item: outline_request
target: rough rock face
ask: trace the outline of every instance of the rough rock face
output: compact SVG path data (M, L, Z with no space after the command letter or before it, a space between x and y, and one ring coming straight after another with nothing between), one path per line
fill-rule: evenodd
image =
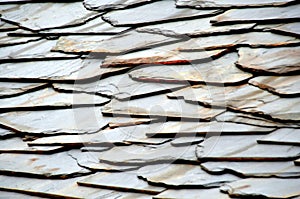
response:
M0 198L164 198L181 199L282 198L299 198L300 176L300 46L299 0L246 0L242 1L224 0L115 0L48 1L18 0L0 0L0 192Z

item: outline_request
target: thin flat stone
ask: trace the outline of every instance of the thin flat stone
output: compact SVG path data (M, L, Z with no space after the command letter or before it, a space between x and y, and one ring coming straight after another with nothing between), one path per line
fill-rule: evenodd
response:
M140 145L120 146L114 147L110 150L99 153L98 158L102 161L106 163L120 165L142 165L162 163L171 163L176 161L183 162L197 163L195 152L195 145L179 147L173 147L170 143L166 143L161 145L148 145L144 146Z
M99 17L89 21L84 24L79 26L69 27L57 29L52 29L41 31L39 31L40 34L53 35L73 35L92 34L116 34L124 31L128 29L127 27L115 27L104 21Z
M230 199L230 198L227 194L221 193L219 189L217 188L213 188L211 189L168 189L165 191L153 197L155 199L167 199L165 198L172 199L198 199L202 198L217 199Z
M116 190L102 189L89 187L79 186L76 182L87 177L79 177L68 179L46 179L30 178L22 177L6 176L2 175L0 178L0 185L2 189L10 191L15 191L24 193L37 195L43 197L43 198L47 197L51 198L55 197L72 198L87 198L91 199L94 198L104 198L108 196L114 198L123 198L121 199L130 198L149 198L150 196L146 194L129 193L114 191Z
M259 139L263 136L254 135L240 136L227 136L214 136L207 139L198 145L197 150L197 157L201 160L211 160L244 161L258 161L263 160L267 161L274 160L281 160L294 159L300 156L300 147L295 146L291 146L268 144L259 144L255 141Z
M41 154L37 155L31 154L0 154L1 163L0 168L1 173L13 173L16 175L27 175L44 177L51 178L62 178L71 177L75 175L80 175L89 173L91 171L78 166L76 161L71 158L65 151L60 153L43 155Z
M84 6L89 10L102 11L114 9L120 9L125 8L131 6L136 6L149 3L155 0L127 0L123 1L117 0L104 0L100 1L94 0L84 0Z
M228 33L236 31L241 31L248 30L254 27L255 24L239 24L228 26L212 26L211 22L209 21L213 18L201 18L197 19L193 19L184 21L178 21L165 23L146 26L140 27L136 30L140 31L152 33L157 33L172 36L177 35L198 36L209 35L223 33Z
M210 15L217 14L220 10L197 10L185 8L181 9L177 9L174 4L174 0L165 0L163 1L158 1L130 9L121 10L113 11L102 16L107 21L108 21L115 26L127 26L134 25L134 26L154 23L158 23L174 20L185 19L195 17L202 17Z
M0 140L0 153L53 153L58 151L63 148L62 147L56 146L38 146L36 147L28 146L26 142L22 141L22 139L18 137L14 137L16 138L12 138L4 140Z
M285 36L269 32L251 32L247 33L238 33L227 35L222 35L202 37L192 38L186 42L177 48L182 51L205 50L210 50L224 48L241 47L251 47L255 48L262 47L277 47L290 45L299 44L300 40L295 37L289 36Z
M77 52L88 53L92 52L99 53L113 53L111 54L118 53L129 52L135 50L142 49L153 46L165 44L179 40L178 38L174 38L156 34L138 32L134 30L126 32L107 38L107 36L87 36L80 38L74 36L72 37L60 37L56 45L52 50L55 51L73 53L79 53Z
M177 188L183 188L187 187L191 188L210 187L218 187L224 183L234 181L240 179L232 174L216 175L211 175L206 172L199 167L201 166L196 165L174 164L158 164L156 165L151 165L143 167L137 171L138 176L150 183L156 185L160 185Z
M186 82L209 83L229 84L238 83L252 77L252 74L242 71L235 66L235 62L239 59L237 53L229 53L216 60L205 63L199 63L188 65L168 65L161 67L160 65L154 66L149 66L138 69L130 72L129 75L134 79L142 81L163 82L167 82L182 83Z
M107 172L123 171L134 170L138 168L138 166L132 166L134 165L128 166L123 166L125 165L119 166L121 165L115 165L104 163L100 161L99 162L98 156L101 151L97 151L93 152L94 151L83 152L79 150L72 150L67 153L72 157L72 158L76 160L78 165L84 168L87 168L94 171L109 171Z
M67 146L80 146L85 145L108 146L113 146L116 144L137 143L144 144L162 144L170 139L148 138L146 135L145 127L147 128L148 125L139 125L137 126L121 127L113 129L105 130L93 134L75 135L63 135L47 137L36 139L28 144L35 146L51 145L60 146L60 145Z
M224 49L221 49L209 51L191 52L181 52L176 50L178 46L181 42L169 45L165 45L162 47L157 47L144 50L125 54L124 55L108 56L105 58L101 66L102 67L112 67L129 66L133 67L136 66L140 66L148 64L150 65L155 64L161 64L165 65L176 64L186 64L195 63L199 61L211 58L218 57L224 54L228 50Z
M201 167L205 170L209 172L216 173L226 173L229 171L234 174L236 174L243 177L279 177L284 178L299 177L300 175L300 168L295 166L293 162L292 161L286 162L287 161L281 162L282 161L274 162L229 162L224 161L220 162L206 162L201 164Z
M43 39L41 40L27 43L18 45L11 46L7 46L0 49L0 62L8 62L23 61L27 60L28 61L35 60L56 59L76 58L78 55L65 54L56 52L50 52L52 47L56 45L56 40L47 40Z
M14 97L0 99L0 110L15 109L24 109L32 107L39 108L63 107L82 106L86 106L88 105L93 106L98 105L102 105L110 101L109 99L100 96L96 96L84 93L59 93L55 91L51 88L47 88L40 90Z
M123 75L118 75L99 80L91 83L81 84L53 84L54 88L61 91L76 91L88 93L93 94L98 94L112 97L122 100L132 99L142 97L153 94L162 93L172 90L176 90L184 87L184 84L174 84L152 83L147 83L135 81L130 78L127 74L121 74Z
M10 82L0 82L0 98L10 97L13 96L28 92L32 91L33 90L38 89L42 87L46 86L46 83L28 83Z
M8 36L8 33L6 32L1 32L0 30L0 47L10 46L15 45L21 44L33 41L36 41L42 39L39 37L16 37Z
M281 75L291 73L289 74L293 74L300 71L300 63L298 58L300 54L300 47L286 47L282 48L260 48L256 49L246 48L239 48L239 59L237 63L241 68L249 70L255 72L261 72L265 73Z
M226 134L242 135L243 134L249 135L250 134L266 134L276 129L275 128L261 127L244 124L240 124L231 122L214 122L216 121L208 122L188 122L182 121L180 122L172 122L158 123L150 124L149 130L147 131L146 135L150 137L172 137L179 136L177 137L185 136L183 137L190 136L203 136L218 133L223 135Z
M257 25L256 24L255 29L261 30L265 30L277 32L285 34L288 34L293 35L299 37L300 35L300 22L291 22L293 23L276 24L263 24Z
M294 162L295 165L300 166L300 158L296 160Z
M123 173L111 173L103 172L101 173L97 173L79 181L78 182L79 185L93 187L105 188L123 191L137 192L140 193L157 194L165 190L164 188L150 185L146 182L138 178L135 174L131 173L121 172Z
M0 123L3 125L15 130L15 131L20 132L34 134L45 134L49 135L58 134L77 134L92 133L98 131L102 129L108 125L108 118L103 118L99 107L90 108L65 109L63 110L52 110L24 112L13 112L0 115Z
M75 80L81 80L92 79L96 78L97 79L114 74L115 73L121 72L127 69L126 67L116 68L102 68L98 66L101 64L102 59L93 59L88 58L86 59L56 60L32 61L26 62L12 63L0 64L0 78L7 80L44 80L67 81L71 81L73 84Z
M272 127L270 128L279 127L286 127L295 128L299 127L299 124L298 123L278 122L270 120L260 117L254 116L249 114L232 112L231 111L227 111L217 116L216 119L219 122L230 122L244 124L255 126L266 127Z
M214 107L228 107L237 111L262 116L281 121L296 122L300 120L300 114L299 110L300 102L297 98L281 98L268 92L253 86L246 84L239 86L229 86L225 87L209 86L199 85L201 86L188 87L173 93L176 97L183 98L185 101L194 103L197 102Z
M176 6L182 7L186 7L205 8L223 8L242 7L255 7L274 6L282 6L293 2L297 2L294 0L250 0L239 2L238 2L231 0L217 0L213 1L207 0L191 0L193 1L187 0L177 0L176 2Z
M296 145L300 145L300 130L298 129L286 129L282 128L282 129L277 130L266 136L256 141L259 143L270 144L277 144Z
M229 10L224 13L219 15L212 20L213 23L244 23L255 22L262 23L278 21L286 22L291 21L299 21L300 17L298 10L300 9L299 4L295 4L297 5L293 5L284 7L275 7L257 8L237 9L233 9Z
M26 4L18 5L18 8L2 13L2 18L6 20L17 24L22 27L37 31L41 30L62 27L73 25L81 24L90 19L96 17L99 13L86 10L81 2L63 3L47 3L43 2L43 3ZM49 16L53 16L50 19Z
M292 198L300 195L300 189L299 191L300 183L300 178L293 179L293 178L289 179L269 178L247 178L230 183L226 184L221 188L231 196L240 197L254 197L277 198Z
M102 112L105 115L110 115L118 116L120 115L125 116L131 115L129 116L154 117L176 118L195 119L210 119L215 116L223 112L223 110L219 109L212 109L203 107L198 105L185 103L183 100L168 99L166 95L155 95L157 96L152 96L145 98L138 99L127 101L123 101L113 100L108 104L103 107Z
M249 83L262 89L268 90L268 91L281 96L285 97L289 97L298 96L300 93L300 75L296 75L294 76L259 76L249 80Z

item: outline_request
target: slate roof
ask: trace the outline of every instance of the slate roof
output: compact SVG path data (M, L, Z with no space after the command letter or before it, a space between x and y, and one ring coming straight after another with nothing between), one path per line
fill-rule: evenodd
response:
M218 199L241 198L300 198L300 46L300 5L298 0L246 0L238 2L230 0L101 0L67 1L0 0L0 198L188 198L207 198Z

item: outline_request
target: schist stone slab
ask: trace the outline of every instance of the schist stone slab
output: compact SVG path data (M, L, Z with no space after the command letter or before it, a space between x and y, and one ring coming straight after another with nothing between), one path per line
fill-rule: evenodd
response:
M248 178L229 183L224 185L221 189L226 192L231 196L240 197L256 197L277 198L292 198L300 195L300 189L299 191L300 182L300 178L290 179L268 178Z
M111 101L107 98L101 97L83 93L60 93L55 91L51 88L46 88L41 90L40 90L14 97L10 98L6 98L0 99L0 110L17 109L23 109L35 107L36 108L42 108L49 109L57 107L61 107L84 106L88 106L103 105Z
M88 53L92 52L97 53L108 53L113 54L130 52L130 51L147 48L152 46L166 44L172 42L178 41L180 39L157 34L147 33L138 32L134 30L126 32L117 35L108 37L109 36L82 36L82 38L74 37L76 36L70 37L60 37L56 45L52 50L55 51L71 53Z
M62 149L62 147L58 146L30 146L20 138L19 137L15 137L15 138L6 139L4 140L0 140L0 152L3 153L53 153L58 151Z
M11 46L7 46L0 49L0 62L13 62L40 60L66 59L68 58L73 59L79 57L78 55L67 54L56 52L50 52L52 47L56 44L57 40L51 40L41 39L43 40L34 41L23 44L15 45Z
M258 140L257 139L258 143L271 144L276 144L295 145L300 145L300 129L291 129L283 128L278 130L277 130L274 132L273 132Z
M97 18L88 21L84 24L82 25L69 27L56 29L51 29L47 30L39 31L40 34L49 35L84 35L89 34L87 35L99 34L97 35L106 34L116 34L124 31L128 29L128 27L115 27L104 21L103 21L101 17L97 17Z
M293 74L300 72L300 62L298 58L300 51L300 47L285 47L281 48L277 47L278 48L259 48L255 49L247 48L239 48L239 59L237 63L240 67L246 70L249 70L253 72L260 72L265 74L269 73L270 74L280 75L287 74Z
M157 117L168 118L174 118L197 119L202 119L207 120L225 111L221 109L212 109L203 107L198 105L185 103L183 100L168 99L166 95L157 95L149 97L146 98L136 99L128 101L123 101L113 100L108 104L103 107L102 112L105 115L112 115L117 116L122 115L126 115L155 118Z
M224 13L219 15L212 20L213 23L245 23L252 22L265 23L270 21L275 22L273 21L285 22L299 20L300 16L298 11L300 7L299 8L299 4L295 5L280 7L275 7L257 8L237 9L233 9L229 10Z
M155 94L160 93L177 90L184 87L186 84L171 84L155 83L141 82L133 80L126 74L118 75L95 81L91 83L79 84L53 84L55 89L63 92L66 91L75 91L87 93L92 94L97 94L116 98L120 100L124 100L133 99Z
M300 147L296 146L290 146L270 144L258 144L256 141L262 137L261 135L234 136L225 136L214 136L207 139L198 145L197 150L197 157L201 160L210 160L246 161L258 161L283 160L294 159L300 156Z
M296 75L294 76L259 76L249 80L249 83L262 89L268 90L268 91L280 96L285 97L291 97L298 96L300 93L300 75Z
M65 3L48 3L42 2L44 3L31 3L18 5L15 9L10 10L3 13L2 18L8 21L13 22L17 24L22 27L37 31L39 30L70 26L71 25L81 24L90 19L96 17L99 13L86 10L81 2ZM49 16L53 16L50 19Z
M76 150L74 149L70 151L69 150L68 155L71 157L75 160L76 160L78 165L84 168L87 168L94 171L106 171L110 172L121 171L135 170L136 169L140 167L131 165L127 166L123 165L116 165L104 163L98 160L99 153L103 152L101 151L89 151L83 152L80 150Z
M195 152L195 145L178 147L173 147L170 143L166 143L161 145L145 145L147 146L140 145L120 146L114 147L110 150L99 153L98 158L102 161L106 163L120 165L142 165L162 163L183 162L197 163Z
M289 161L257 162L246 162L212 161L214 162L209 161L211 162L202 163L201 166L203 169L209 172L216 173L228 173L228 171L239 176L246 177L279 177L283 178L298 177L300 176L300 168L294 165L293 161Z
M65 151L60 153L43 155L41 154L37 155L29 154L0 154L1 164L0 169L2 173L18 174L32 176L37 176L51 178L63 178L86 174L90 172L89 170L83 168L78 166L76 161L69 156Z
M232 174L216 175L211 175L207 173L203 170L197 165L172 164L158 164L156 165L151 165L143 167L137 171L138 175L143 179L144 179L150 183L158 185L162 185L171 187L176 188L182 188L187 187L191 188L210 187L215 187L219 186L224 183L234 181L240 179Z
M27 83L9 82L0 82L0 98L10 97L13 96L28 92L32 91L33 90L38 89L47 85L46 83Z
M181 9L177 9L174 4L174 0L165 0L163 1L158 1L148 4L140 6L135 8L122 10L113 11L103 15L104 19L109 22L115 26L128 26L132 25L136 26L143 25L147 24L160 23L168 21L198 17L203 17L216 14L220 12L219 10L198 10L185 8Z
M119 192L115 190L103 189L89 187L79 186L76 182L83 179L87 177L78 177L67 179L43 179L22 177L6 176L2 175L0 178L0 185L2 189L9 191L14 191L28 194L32 194L40 196L44 198L47 197L51 198L55 197L68 198L104 198L108 196L115 198L141 198L145 199L150 197L149 195L145 194Z
M191 103L199 102L202 104L214 107L228 107L235 110L235 111L253 114L255 115L267 117L275 120L291 122L298 122L300 115L300 113L296 107L300 106L300 101L296 98L281 98L269 92L253 86L246 84L243 85L237 86L217 87L219 86L206 86L202 85L198 86L188 87L178 91L174 92L173 95L179 98L182 98L188 102L193 102Z
M84 59L77 59L59 60L55 60L33 61L12 63L0 64L0 78L3 79L12 81L19 80L37 80L39 81L44 80L61 81L65 82L66 81L74 83L74 81L78 81L94 79L96 78L98 80L104 77L120 72L125 71L128 67L110 68L102 68L98 66L102 64L101 63L102 59L95 58L88 58Z
M140 68L144 66L150 66L154 64L168 65L177 64L190 64L195 63L214 58L219 57L226 53L228 51L225 49L221 49L208 51L192 52L181 52L177 50L178 46L184 42L178 42L178 43L167 45L161 47L157 47L121 55L107 56L102 63L101 67L116 67L129 66L133 67L138 66Z
M137 28L138 31L148 32L152 33L156 33L173 36L176 35L199 36L216 34L223 33L230 33L236 31L243 31L248 30L254 27L255 24L251 23L247 24L237 24L229 26L214 26L209 22L213 19L210 17L206 18L192 19L191 20L177 21L159 24L150 25Z
M132 78L140 81L155 82L183 83L187 82L208 83L229 84L238 83L246 80L252 76L252 74L243 71L239 69L235 66L235 62L239 59L237 53L230 53L221 57L221 58L204 63L198 63L187 65L168 65L161 67L160 65L148 66L131 71L129 74Z
M18 132L33 134L45 134L49 135L62 134L75 134L92 133L100 130L108 125L109 118L103 118L101 112L100 107L93 107L89 108L80 108L72 109L56 110L34 111L26 112L28 111L16 112L8 113L0 115L0 123Z
M140 193L157 194L165 190L166 189L162 187L158 187L150 185L146 182L140 179L133 173L128 173L124 172L120 173L111 173L103 172L101 173L97 173L79 181L78 182L79 185L93 187L105 188L123 191L138 192Z

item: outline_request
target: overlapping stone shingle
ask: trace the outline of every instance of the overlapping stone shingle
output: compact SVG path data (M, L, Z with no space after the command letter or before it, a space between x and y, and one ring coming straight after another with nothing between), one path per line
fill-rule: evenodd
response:
M232 84L241 82L246 80L252 76L252 74L242 71L235 66L235 62L239 59L236 53L230 53L218 59L209 62L203 63L198 63L187 65L167 65L162 67L159 65L152 66L148 66L131 71L129 74L132 78L140 81L157 82L183 83L187 82L204 83Z
M230 183L225 185L222 189L229 193L230 196L241 197L246 197L244 196L252 197L256 197L279 198L290 198L295 197L300 195L299 187L300 183L300 182L299 178L293 179L289 179L288 182L284 179L272 178L249 178Z
M86 10L82 4L82 2L73 2L71 3L46 3L22 4L17 6L17 8L3 13L2 18L8 21L13 22L25 28L37 31L40 30L54 28L70 26L83 23L89 19L96 17L99 13ZM49 16L53 16L50 19Z
M289 74L297 73L300 69L298 56L300 52L300 47L293 47L291 48L287 47L285 48L260 48L256 49L246 48L239 48L239 60L237 63L241 68L251 70L249 71L257 72L255 71L262 72L268 74L276 74L281 75L291 73Z
M297 5L293 5L284 7L274 7L258 8L236 9L229 10L222 14L217 16L212 22L217 23L243 23L256 22L261 23L272 22L276 21L280 22L285 21L283 22L292 21L299 21L300 17L299 13L298 12L299 8L299 4L295 4Z
M269 92L286 97L291 97L298 96L300 92L300 78L299 74L294 76L259 76L250 80L249 83L253 85L269 91Z
M203 17L220 13L220 10L213 9L211 10L205 10L183 9L176 9L174 0L165 0L163 1L158 1L148 4L140 6L135 8L122 10L113 11L103 15L103 18L108 21L113 25L118 26L127 26L131 25L136 26L154 23L159 23L168 21L172 21L192 18L195 17Z
M107 36L82 36L82 38L74 37L69 38L67 37L60 37L56 45L53 49L55 51L77 53L81 52L86 53L92 52L99 53L124 53L153 46L158 45L174 42L179 39L175 38L168 37L161 35L157 34L145 33L134 31L128 31L115 36L110 36L112 37L107 38Z

